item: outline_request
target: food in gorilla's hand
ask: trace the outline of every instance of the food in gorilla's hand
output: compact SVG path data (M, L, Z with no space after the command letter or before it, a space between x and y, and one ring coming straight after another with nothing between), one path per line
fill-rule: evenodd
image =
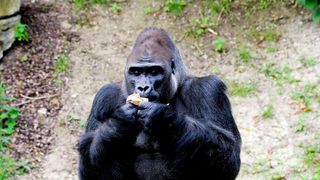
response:
M141 96L138 94L132 94L127 97L127 102L129 102L137 106L139 106L142 101L148 101L148 98L139 97Z

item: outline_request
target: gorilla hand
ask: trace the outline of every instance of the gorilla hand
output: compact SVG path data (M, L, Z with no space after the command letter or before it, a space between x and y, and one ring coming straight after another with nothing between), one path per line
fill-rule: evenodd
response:
M130 103L127 103L123 105L116 109L112 116L115 120L116 118L116 122L121 125L132 125L136 123L137 121L137 113L138 107Z
M148 102L144 101L140 103L138 113L137 111L137 116L138 120L143 126L146 129L153 129L153 127L160 125L161 121L160 123L159 120L162 119L165 112L168 108L168 106L164 104L152 102Z

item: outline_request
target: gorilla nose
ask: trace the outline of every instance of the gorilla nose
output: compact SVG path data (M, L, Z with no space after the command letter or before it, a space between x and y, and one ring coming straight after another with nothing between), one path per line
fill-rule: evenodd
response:
M137 87L138 93L145 94L149 93L150 89L151 90L150 86L146 86L148 85L144 86L139 86Z

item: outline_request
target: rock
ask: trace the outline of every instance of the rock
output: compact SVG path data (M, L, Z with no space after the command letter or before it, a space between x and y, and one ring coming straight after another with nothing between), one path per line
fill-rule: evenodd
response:
M37 112L39 116L45 117L47 114L47 109L45 108L40 108Z
M15 39L14 34L15 30L15 26L20 20L21 19L20 15L16 14L19 11L21 3L20 0L0 0L0 61L1 59L4 51L10 48Z
M10 16L16 13L20 10L21 3L20 0L1 0L0 3L0 19L7 16Z
M21 18L20 15L16 15L16 16L10 18L4 19L0 19L0 59L1 59L3 55L3 51L4 51L10 48L15 39L14 35L15 31L15 25L19 22Z

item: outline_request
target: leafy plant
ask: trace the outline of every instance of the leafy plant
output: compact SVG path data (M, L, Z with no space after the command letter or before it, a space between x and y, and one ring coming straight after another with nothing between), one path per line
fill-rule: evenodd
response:
M118 13L122 10L121 6L117 3L112 3L110 7L110 8L113 14L114 12L114 14Z
M29 42L29 39L27 29L27 25L21 23L17 23L15 27L15 34L14 32L15 39L19 41L20 42Z
M320 23L320 5L319 7L320 1L316 0L298 0L298 2L299 4L304 6L306 9L311 10L313 11L312 16L312 20L315 22Z
M182 14L182 10L185 8L186 4L184 0L165 0L164 9L167 12L173 13L176 16L181 16Z
M226 41L225 39L220 37L220 38L215 39L212 43L215 50L216 51L220 53L222 53L224 50Z
M15 175L16 174L21 174L27 171L30 171L31 169L30 165L29 167L29 162L25 160L26 161L22 161L18 162L12 158L3 154L0 154L0 180L4 180L9 178Z

